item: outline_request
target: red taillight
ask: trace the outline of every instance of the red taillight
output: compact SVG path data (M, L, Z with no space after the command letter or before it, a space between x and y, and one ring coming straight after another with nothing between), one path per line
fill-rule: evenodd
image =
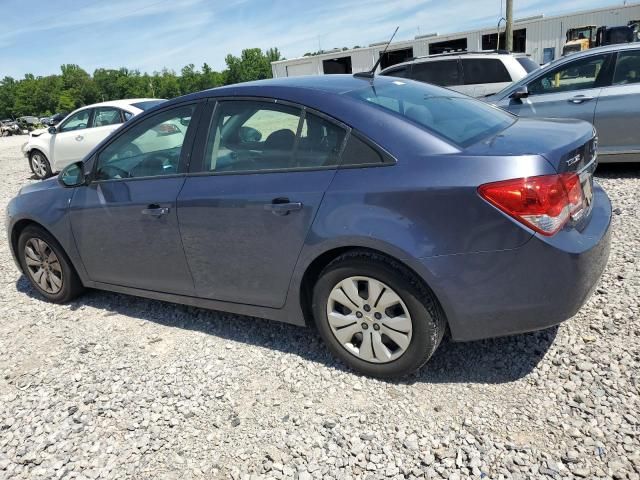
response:
M549 175L514 179L486 184L478 188L479 194L489 202L507 214L538 232L544 235L551 236L562 228L571 216L577 217L579 213L584 207L584 197L579 177L575 172L557 175Z

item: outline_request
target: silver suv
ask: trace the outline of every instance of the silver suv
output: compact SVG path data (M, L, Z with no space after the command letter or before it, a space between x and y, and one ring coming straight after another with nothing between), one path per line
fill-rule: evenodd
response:
M410 61L395 65L382 71L381 75L393 76L412 79L445 87L473 97L481 97L494 94L538 68L538 64L525 54L514 54L504 51L492 51L490 52L462 52L448 53L417 58Z

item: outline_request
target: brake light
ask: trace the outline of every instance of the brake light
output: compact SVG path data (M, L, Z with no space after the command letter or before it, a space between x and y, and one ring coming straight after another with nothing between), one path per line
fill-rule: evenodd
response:
M561 229L571 217L577 218L581 215L585 205L584 193L578 175L574 173L566 173L558 175L548 175L514 179L481 185L478 190L481 197L515 219L528 226L537 232L547 236L553 235Z

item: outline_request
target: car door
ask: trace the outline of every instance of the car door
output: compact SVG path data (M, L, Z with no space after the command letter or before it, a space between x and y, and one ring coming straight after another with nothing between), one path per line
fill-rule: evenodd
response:
M536 77L527 84L529 94L528 98L507 100L506 108L513 113L523 117L572 118L582 119L593 123L596 105L603 85L607 84L610 73L611 54L597 54L585 57L581 57L569 62L564 63L555 68Z
M86 108L74 113L61 124L57 128L53 141L52 159L55 166L54 170L59 170L69 164L82 159L91 150L92 146L88 147L85 138L91 118L92 108Z
M71 226L81 258L90 279L96 282L162 292L193 295L193 283L186 261L178 228L176 198L185 181L185 165L188 160L197 122L197 103L191 103L171 107L135 121L97 152L91 184L76 189L70 205Z
M194 157L190 173L178 198L178 218L182 239L198 297L277 308L284 305L291 276L308 231L327 188L333 178L347 129L320 115L295 106L267 100L223 100L218 102L211 123L202 122L202 152Z
M106 106L94 108L89 128L84 132L84 144L87 149L87 153L94 147L119 127L124 121L122 114L122 110L116 107Z
M598 132L599 150L600 155L616 155L619 160L629 159L637 161L640 157L640 100L640 49L618 51L612 85L603 89L597 103L594 123Z

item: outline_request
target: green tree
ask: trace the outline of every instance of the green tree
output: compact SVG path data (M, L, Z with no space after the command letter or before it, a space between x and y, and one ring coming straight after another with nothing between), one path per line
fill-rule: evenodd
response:
M61 65L60 74L39 77L29 74L18 80L8 76L0 80L0 117L5 118L26 115L47 115L60 111L70 111L81 106L101 101L141 97L169 98L197 91L233 83L270 78L272 74L270 63L283 58L277 48L272 48L264 52L257 48L243 50L239 58L229 54L226 58L227 69L221 72L215 71L205 62L200 71L192 63L183 67L178 76L174 71L166 69L150 74L124 68L114 69L98 68L91 75L76 64Z

